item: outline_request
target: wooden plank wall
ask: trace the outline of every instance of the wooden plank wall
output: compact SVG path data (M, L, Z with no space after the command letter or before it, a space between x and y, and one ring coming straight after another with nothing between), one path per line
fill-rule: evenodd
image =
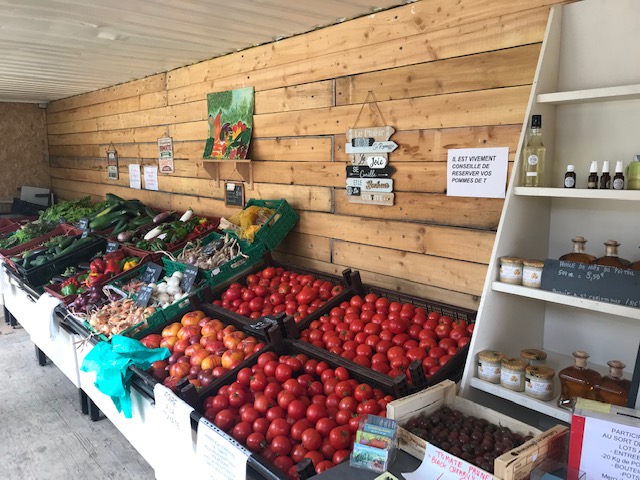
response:
M279 251L282 258L296 264L336 274L347 266L360 270L366 282L465 307L477 307L502 206L502 200L446 197L446 160L448 148L508 146L513 160L550 7L559 0L424 0L295 37L50 104L47 113L52 184L59 197L68 199L90 194L98 201L108 192L173 209L192 207L201 214L228 215L235 211L224 207L223 191L201 159L207 132L206 93L247 86L255 87L254 133L251 150L255 183L247 198L285 198L300 212L301 220ZM363 110L358 126L391 124L398 132L391 138L401 146L390 155L390 162L397 170L393 177L397 203L391 207L366 206L348 203L345 191L345 134ZM128 163L155 163L158 138L167 133L173 136L177 174L159 178L160 192L133 191L128 188ZM107 180L105 150L112 141L120 155L120 180ZM365 100L370 90L375 96L383 120ZM232 176L232 167L222 165L221 179Z

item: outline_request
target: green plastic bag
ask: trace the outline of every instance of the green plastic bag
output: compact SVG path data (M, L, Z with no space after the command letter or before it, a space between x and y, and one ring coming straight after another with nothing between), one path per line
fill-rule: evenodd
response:
M130 379L133 373L128 367L133 365L144 370L148 370L153 362L166 359L170 356L170 351L166 348L148 349L137 340L118 335L113 335L110 343L100 341L84 359L81 370L85 372L96 371L96 378L95 385L98 390L110 397L119 412L123 412L126 418L131 418Z

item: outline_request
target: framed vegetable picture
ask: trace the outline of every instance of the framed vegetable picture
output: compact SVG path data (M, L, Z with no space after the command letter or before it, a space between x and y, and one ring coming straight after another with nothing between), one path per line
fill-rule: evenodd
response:
M254 106L254 90L252 86L247 88L211 93L207 95L208 117L208 126L209 134L204 151L203 158L230 159L246 159L252 132L252 121Z

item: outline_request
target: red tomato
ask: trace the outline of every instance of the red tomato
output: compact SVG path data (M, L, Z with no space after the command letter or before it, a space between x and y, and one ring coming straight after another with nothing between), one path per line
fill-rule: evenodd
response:
M413 348L409 348L406 353L406 357L411 361L417 360L422 361L427 355L427 353L424 348L414 347Z
M283 418L275 418L271 423L268 428L265 436L268 442L272 441L274 437L281 436L288 436L290 432L290 426L287 421Z
M243 422L247 422L251 424L258 418L260 417L260 413L253 406L249 406L249 407L244 409L241 413L241 419Z
M438 322L440 324L451 326L453 322L453 319L450 317L446 315L444 315L439 317Z
M235 420L235 416L230 409L224 409L217 413L214 421L215 425L219 427L222 431L228 432L233 427Z
M291 458L293 462L298 463L304 459L304 457L308 451L308 450L303 447L302 444L296 444L292 447L291 452Z
M277 380L282 383L291 378L292 378L293 370L289 365L285 364L279 364L275 369L274 375Z
M276 399L279 392L283 390L280 384L276 382L269 382L265 388L264 389L264 395L272 399Z
M438 359L438 362L440 366L444 366L454 355L448 354L446 355L444 355Z
M447 350L448 348L457 346L457 341L449 337L441 339L438 343L438 346Z
M313 428L313 425L306 418L302 418L304 419L299 420L292 425L290 431L291 437L296 441L300 441L302 436L303 432L308 429Z
M457 343L459 339L466 335L466 329L455 328L449 333L449 338L453 340Z
M340 410L336 413L335 420L338 425L343 425L348 424L349 420L352 417L353 413L349 410L345 409L341 409L343 410Z
M392 333L396 334L405 333L410 323L406 320L401 318L396 318L389 321L389 329Z
M432 347L429 351L429 357L436 359L438 359L444 355L446 354L446 350L444 348L440 347Z
M334 391L336 386L340 381L336 378L330 378L324 382L324 395L328 395L335 392Z
M233 407L239 408L247 402L248 398L246 393L243 389L239 388L235 389L229 393L229 405Z
M253 433L252 427L250 423L244 421L235 425L232 430L232 435L235 439L244 444L246 441L249 435Z
M333 463L336 465L340 464L350 456L350 451L346 449L341 449L343 450L336 450L332 458Z
M335 385L334 393L339 397L337 398L342 398L347 397L353 395L353 389L350 382L346 381L341 381Z
M254 452L261 452L267 445L267 443L264 434L258 432L254 432L247 436L246 444L249 449Z
M279 456L282 455L288 455L291 449L292 445L290 440L285 436L279 435L274 438L271 443L271 450Z
M284 409L288 409L289 405L295 400L296 400L296 396L292 393L288 391L284 390L283 390L278 393L277 398L277 405Z
M357 386L354 392L354 397L356 401L361 402L366 399L369 399L373 397L373 391L370 385L364 383Z
M466 330L470 338L472 335L475 327L475 323L470 323L466 328Z
M457 348L461 348L465 346L470 342L470 338L468 337L461 337L458 342L457 346L459 347Z
M358 414L350 419L348 425L348 429L352 434L356 433L359 427L360 420L362 416L362 415Z
M374 370L384 374L388 374L390 372L391 368L386 362L380 362L372 364L371 368Z
M426 375L427 374L431 367L435 366L436 364L436 359L429 356L422 361L422 365L423 371Z
M306 417L311 423L315 425L320 419L327 416L327 409L323 405L315 404L310 404L306 411ZM314 450L314 448L307 448L310 450Z
M320 433L322 437L328 437L331 430L338 425L336 421L326 417L318 420L318 421L315 425L315 429Z
M309 451L318 450L320 447L322 442L322 438L319 432L312 428L309 428L302 433L301 439L301 443L303 447Z
M352 412L353 413L357 412L356 411L357 406L359 402L353 397L348 397L341 399L337 407L340 410L347 410Z
M442 339L448 336L451 331L451 329L450 325L444 324L439 324L434 330L438 339Z
M331 430L329 436L329 440L332 447L336 450L350 449L351 444L351 433L350 429L343 426L338 426Z
M287 411L287 416L293 420L296 421L304 418L306 414L306 409L305 405L301 400L295 399L288 404Z
M294 467L294 463L291 457L290 457L286 455L279 455L273 461L274 465L280 469L285 472L288 472L290 468ZM272 445L272 449L274 448Z
M263 417L259 417L261 418L256 419L253 424L252 426L254 431L265 435L270 425L270 422L265 418Z
M363 366L367 368L370 368L371 364L370 358L364 355L357 355L351 360L355 363L359 365Z
M249 386L252 391L257 392L264 391L268 384L266 375L261 372L257 372L251 376Z
M272 421L276 419L284 419L286 416L286 412L282 407L278 406L275 406L271 408L266 412L265 417L270 421Z

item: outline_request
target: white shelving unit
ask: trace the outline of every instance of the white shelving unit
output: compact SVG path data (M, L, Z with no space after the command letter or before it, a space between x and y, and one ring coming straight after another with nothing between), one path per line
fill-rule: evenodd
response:
M625 375L631 377L640 339L640 309L606 303L498 282L499 257L513 255L529 259L558 258L572 249L571 239L580 234L587 239L587 252L602 257L606 239L616 239L621 243L620 256L634 261L640 258L640 191L587 190L586 185L590 162L608 160L612 168L619 159L627 165L640 150L640 54L640 32L635 25L635 19L640 17L640 2L633 0L585 0L552 8L540 56L509 187L493 250L461 386L461 395L497 410L501 410L535 425L542 426L559 421L570 422L570 413L557 407L555 401L543 402L480 380L476 376L477 353L488 348L516 357L523 348L543 348L548 354L548 365L557 372L573 363L572 351L584 350L590 353L589 365L601 373L607 373L606 361L619 358L628 366ZM547 149L545 188L520 187L522 151L531 114L541 114L544 143ZM567 164L575 165L577 184L575 189L562 189ZM556 394L560 393L556 376Z

